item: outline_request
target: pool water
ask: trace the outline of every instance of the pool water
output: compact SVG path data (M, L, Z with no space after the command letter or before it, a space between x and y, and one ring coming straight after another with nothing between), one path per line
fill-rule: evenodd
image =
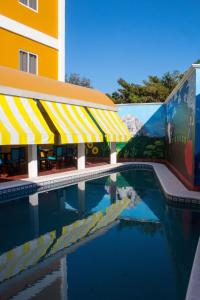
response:
M12 202L0 205L0 300L9 299L66 299L70 300L81 299L93 300L150 299L162 300L166 299L183 300L185 296L195 252L200 232L200 212L197 210L172 206L168 205L153 172L146 170L129 170L74 185L24 197Z

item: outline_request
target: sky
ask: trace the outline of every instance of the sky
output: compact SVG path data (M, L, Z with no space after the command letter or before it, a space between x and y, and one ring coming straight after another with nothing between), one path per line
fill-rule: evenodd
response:
M66 0L66 74L77 73L81 76L89 78L93 87L102 91L110 93L116 91L119 86L117 81L120 77L130 82L141 84L143 80L147 79L148 75L156 75L161 76L164 72L178 70L183 72L193 63L200 58L200 19L199 15L200 7L200 0L147 0Z

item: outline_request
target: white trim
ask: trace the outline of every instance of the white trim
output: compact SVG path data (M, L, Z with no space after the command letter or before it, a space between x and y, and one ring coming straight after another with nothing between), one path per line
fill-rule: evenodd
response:
M19 70L22 71L24 70L21 70L20 67L20 52L28 53L27 54L27 71L24 71L25 72L36 75L38 75L38 54L24 50L25 49L20 48L18 54L19 52ZM36 56L36 73L32 73L29 71L29 67L30 55L32 55Z
M21 23L11 19L5 16L1 15L0 16L0 20L1 28L5 29L14 33L30 39L50 47L58 50L59 48L59 44L58 39L39 31Z
M59 50L58 57L58 80L61 81L65 82L65 0L58 0L58 46Z
M184 83L192 74L196 68L200 68L200 64L192 64L192 65L185 73L183 77L177 85L166 99L164 103L168 102L173 96L181 87Z
M7 95L23 97L28 98L39 99L49 101L58 102L67 104L71 104L75 105L80 106L95 108L104 109L102 110L118 111L118 109L116 106L112 106L100 104L79 99L73 99L65 97L60 97L55 95L51 95L44 93L36 92L27 90L23 90L4 86L0 85L0 93L3 94Z
M37 9L34 9L28 5L31 5L29 4L29 0L27 0L28 2L28 4L27 5L23 3L19 0L18 0L19 4L31 10L36 13L38 13L38 0L36 0L36 5Z
M140 105L161 105L165 103L163 102L150 102L146 103L142 102L140 103L129 103L115 104L118 106L130 106L130 105L134 106L137 105L135 106Z

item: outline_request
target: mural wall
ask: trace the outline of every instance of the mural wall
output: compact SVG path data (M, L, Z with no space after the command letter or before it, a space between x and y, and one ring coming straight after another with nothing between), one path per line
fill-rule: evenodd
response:
M167 149L167 153L166 158L190 183L194 184L194 163L193 154L195 146L195 118L196 86L196 74L195 69L192 74L187 78L179 89L168 100L166 104L166 131Z
M153 104L155 103L149 104L136 104L118 105L118 113L121 118L128 128L132 135L132 139L127 143L117 143L118 157L121 158L161 158L161 159L165 157L165 106L159 103Z
M195 139L195 185L200 185L200 69L196 69L196 115L195 130L196 134Z

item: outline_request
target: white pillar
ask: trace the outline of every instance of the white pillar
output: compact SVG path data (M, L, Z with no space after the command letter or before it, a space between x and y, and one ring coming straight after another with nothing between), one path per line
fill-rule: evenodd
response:
M117 157L116 146L116 142L111 142L110 145L110 164L116 164L117 162Z
M30 211L31 223L33 230L35 238L36 237L40 236L39 235L39 220L38 203L38 193L31 195L29 197Z
M117 175L118 174L114 173L110 175L110 183L111 181L110 186L111 184L110 188L110 191L111 203L115 203L116 202L117 188Z
M39 176L38 175L38 167L37 150L37 145L28 145L28 177L30 178Z
M67 273L67 254L66 256L61 258L60 261L60 267L61 279L61 283L60 287L61 289L61 300L67 300L68 298L68 290Z
M77 169L80 170L85 169L85 144L83 143L79 143L78 146L77 164Z
M82 217L85 215L85 182L83 181L84 182L79 182L78 185L78 195L79 211L79 216Z

